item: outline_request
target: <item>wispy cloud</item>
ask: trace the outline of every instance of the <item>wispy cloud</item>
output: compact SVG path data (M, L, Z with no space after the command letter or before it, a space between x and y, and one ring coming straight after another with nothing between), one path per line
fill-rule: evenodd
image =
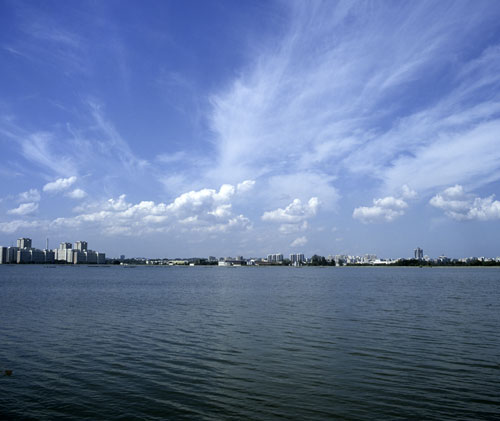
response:
M30 168L33 172L33 164L37 166L36 176L45 179L50 179L55 176L62 180L69 180L68 174L75 174L81 183L85 180L79 174L98 174L98 178L87 178L85 181L94 183L93 187L102 190L118 178L120 182L126 180L130 183L143 181L143 177L158 179L158 185L161 172L159 168L150 167L148 162L134 154L128 144L115 127L106 117L102 105L95 101L84 101L81 105L81 120L79 125L71 124L54 126L51 131L28 130L23 127L23 120L14 118L12 119L0 118L0 134L18 144L21 148L14 148L12 157L17 155L18 160L27 161L30 165L20 165L21 168ZM55 185L46 189L57 189L60 185Z
M295 239L290 245L292 247L301 247L308 243L308 239L304 236L303 236Z
M24 203L20 204L17 208L12 209L7 212L8 214L17 215L28 215L34 213L38 208L39 204L34 202L30 202L28 203Z
M340 3L318 2L312 5L293 2L290 29L279 45L261 51L255 62L227 87L212 97L213 110L210 119L219 153L217 166L211 173L228 177L252 175L259 177L313 171L339 186L348 177L367 177L379 183L384 191L392 192L405 182L420 190L430 189L472 176L475 183L484 183L500 177L500 152L493 145L498 142L499 93L500 75L498 46L484 45L479 57L470 59L460 54L464 42L478 26L485 24L486 2L477 7L464 3L457 3L382 4L369 9L356 2ZM441 77L451 66L462 66L463 71L440 87L440 92L425 91L426 84ZM483 150L491 151L485 162Z
M36 189L30 189L29 191L23 192L18 195L18 201L21 202L36 202L40 201L41 197L40 192Z
M103 135L100 145L101 151L106 153L107 156L115 154L127 170L135 172L148 166L149 164L146 160L138 158L137 156L133 154L128 144L123 138L112 123L106 118L101 104L94 100L89 100L88 104L95 123L98 130Z
M71 171L75 166L73 159L69 156L60 153L54 149L54 139L52 133L42 132L36 132L31 134L25 135L20 134L15 137L21 143L22 153L26 159L38 165L42 168L47 169L56 174L64 174Z
M0 222L0 232L11 234L21 230L37 229L42 227L47 226L47 221L39 221L17 220L6 222Z

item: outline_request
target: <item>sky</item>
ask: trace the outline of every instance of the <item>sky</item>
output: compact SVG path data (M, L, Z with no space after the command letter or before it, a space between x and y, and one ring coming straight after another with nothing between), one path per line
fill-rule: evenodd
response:
M274 253L377 255L382 258L410 257L417 246L431 257L500 256L500 2L495 0L453 1L259 1L255 0L85 1L0 1L0 245L13 245L18 237L32 237L34 247L44 248L48 237L52 249L62 242L88 241L89 247L110 256L149 257L263 256Z

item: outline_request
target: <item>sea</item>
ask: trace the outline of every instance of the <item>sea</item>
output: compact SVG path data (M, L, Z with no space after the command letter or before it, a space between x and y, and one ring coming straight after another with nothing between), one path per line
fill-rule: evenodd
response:
M500 420L500 268L343 267L110 267L19 265L0 265L0 420L398 420Z

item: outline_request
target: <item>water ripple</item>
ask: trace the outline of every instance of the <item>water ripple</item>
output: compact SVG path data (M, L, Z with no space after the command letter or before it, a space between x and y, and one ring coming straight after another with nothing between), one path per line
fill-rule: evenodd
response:
M50 270L35 266L17 267L0 267L0 334L0 368L14 369L13 377L0 377L0 419L62 419L159 420L168 419L233 420L417 419L500 419L499 377L500 373L500 269L452 269L421 271L410 268L343 268L294 270L290 268L137 268L131 272L118 268L61 268Z

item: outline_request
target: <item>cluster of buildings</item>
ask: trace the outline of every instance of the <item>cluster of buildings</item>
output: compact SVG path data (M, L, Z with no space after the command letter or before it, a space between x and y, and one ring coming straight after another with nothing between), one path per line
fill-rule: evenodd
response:
M46 249L38 249L32 247L32 240L29 238L19 238L16 247L0 247L0 264L48 263L49 264L58 263L81 264L104 264L106 261L105 253L89 250L87 242L83 241L78 241L73 245L67 242L61 243L59 249L48 249L48 239Z
M246 258L242 256L217 258L213 256L206 258L172 259L152 259L140 258L128 259L132 263L154 265L189 265L250 266L291 265L289 266L318 265L340 266L349 265L383 265L415 263L424 265L429 264L445 265L450 264L464 264L485 263L500 264L500 257L495 258L475 257L456 259L451 259L443 255L433 260L425 255L422 248L418 247L413 250L413 257L409 259L380 259L374 254L366 254L362 256L341 254L325 257L315 255L310 258L306 258L303 253L290 254L289 258L285 258L282 253L267 254L267 258ZM32 240L28 238L18 238L16 246L0 247L0 264L19 264L30 263L53 264L57 263L74 264L106 264L106 258L105 253L90 250L86 241L78 241L73 244L68 242L61 242L58 249L48 249L48 238L45 250L32 247ZM121 255L119 260L113 263L130 264L124 262L125 256Z
M227 257L219 259L218 264L220 266L262 265L283 265L300 266L313 263L312 258L306 258L303 253L290 254L288 259L284 258L283 254L279 253L268 254L266 258L260 258L244 259L240 256L236 258ZM399 259L380 259L374 254L365 254L364 256L339 254L337 255L330 255L323 260L329 265L341 266L346 265L388 265L396 263ZM419 247L414 250L415 259L422 260L429 257L423 255L423 250Z

